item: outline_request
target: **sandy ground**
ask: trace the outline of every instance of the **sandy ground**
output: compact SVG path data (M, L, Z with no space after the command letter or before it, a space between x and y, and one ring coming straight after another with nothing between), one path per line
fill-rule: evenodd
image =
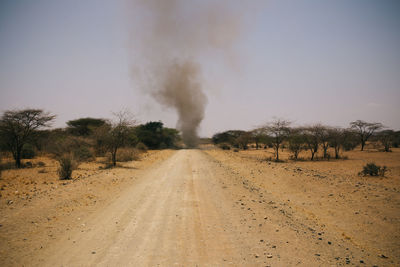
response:
M400 150L391 153L373 152L347 152L348 160L308 162L290 162L280 163L268 162L264 159L270 156L270 151L258 150L234 152L215 149L200 150L154 151L143 156L142 160L126 164L124 168L100 170L93 164L83 165L72 181L65 182L56 180L50 164L48 172L29 176L27 172L37 171L41 168L6 171L1 181L0 266L227 266L335 266L339 265L374 266L400 266ZM390 172L383 178L357 176L364 163L371 161L390 167Z

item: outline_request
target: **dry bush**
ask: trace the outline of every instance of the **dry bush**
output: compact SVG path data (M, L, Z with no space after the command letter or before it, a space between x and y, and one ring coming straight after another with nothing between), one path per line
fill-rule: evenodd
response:
M386 170L387 172L387 167L385 166L382 167L377 165L374 163L369 163L364 166L362 171L358 174L360 175L367 176L380 176L384 177Z
M137 149L141 151L145 152L149 149L148 148L144 143L140 142L136 145L136 149Z
M73 150L74 158L80 162L88 161L92 161L95 159L94 154L90 148L86 146L81 146L77 148L76 148Z
M230 145L226 143L223 143L219 145L220 148L224 150L230 150L231 149Z
M64 155L58 158L57 159L60 165L58 171L59 176L60 180L72 179L72 171L76 169L78 165L71 154L64 154Z
M132 148L123 148L119 150L116 156L116 161L119 162L123 162L134 161L139 159L139 150ZM107 159L110 161L112 160L111 155L109 152Z
M14 163L10 161L5 161L1 164L0 168L3 170L7 170L14 169L16 168L15 163Z

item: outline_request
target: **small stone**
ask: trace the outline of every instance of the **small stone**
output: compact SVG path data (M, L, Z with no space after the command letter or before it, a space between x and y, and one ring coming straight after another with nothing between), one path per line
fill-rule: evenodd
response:
M266 256L267 258L271 258L274 257L270 254L267 254Z
M360 260L360 263L364 263L364 261L362 260Z
M329 240L328 243L330 246L332 244Z
M254 258L259 258L259 255L257 254L253 255L256 257Z
M96 254L96 252L94 251L90 252L93 254Z

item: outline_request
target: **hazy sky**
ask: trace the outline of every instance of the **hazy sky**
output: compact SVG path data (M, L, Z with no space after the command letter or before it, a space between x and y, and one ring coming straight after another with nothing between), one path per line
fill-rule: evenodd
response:
M234 5L243 12L239 17L242 33L233 45L231 64L222 64L211 55L201 58L204 90L208 98L205 117L201 125L200 136L210 136L216 132L229 129L250 129L275 117L286 118L300 124L319 122L339 126L347 126L350 121L358 119L380 122L391 128L400 129L400 1L339 0L331 1L266 1L218 1L225 5ZM66 121L86 116L110 118L112 112L126 108L131 110L141 122L161 120L169 127L175 127L177 117L174 111L162 107L139 89L132 75L132 55L136 52L131 40L135 38L132 24L141 21L131 19L129 9L136 8L125 0L116 1L106 0L24 0L0 0L0 110L29 107L42 108L57 115L56 127L64 127ZM195 7L201 0L192 1Z

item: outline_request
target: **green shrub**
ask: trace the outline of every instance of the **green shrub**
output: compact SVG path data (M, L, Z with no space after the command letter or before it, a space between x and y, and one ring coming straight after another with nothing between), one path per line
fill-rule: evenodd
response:
M230 145L226 143L223 143L219 145L220 148L224 150L230 150L231 149Z
M29 144L25 144L22 149L21 154L21 158L24 159L33 159L35 156L35 151L33 146Z
M374 163L369 163L364 166L362 171L358 174L360 175L367 176L367 175L372 176L384 176L386 171L387 171L387 167L385 166L382 167L377 165Z
M72 179L72 173L77 167L77 163L70 154L66 154L58 158L58 161L60 165L58 172L60 180Z
M140 142L136 145L136 149L138 149L138 150L146 152L148 149L148 148L144 143Z
M93 159L94 158L93 154L89 148L85 146L81 146L73 151L74 158L79 161L81 162L84 161L89 161Z

